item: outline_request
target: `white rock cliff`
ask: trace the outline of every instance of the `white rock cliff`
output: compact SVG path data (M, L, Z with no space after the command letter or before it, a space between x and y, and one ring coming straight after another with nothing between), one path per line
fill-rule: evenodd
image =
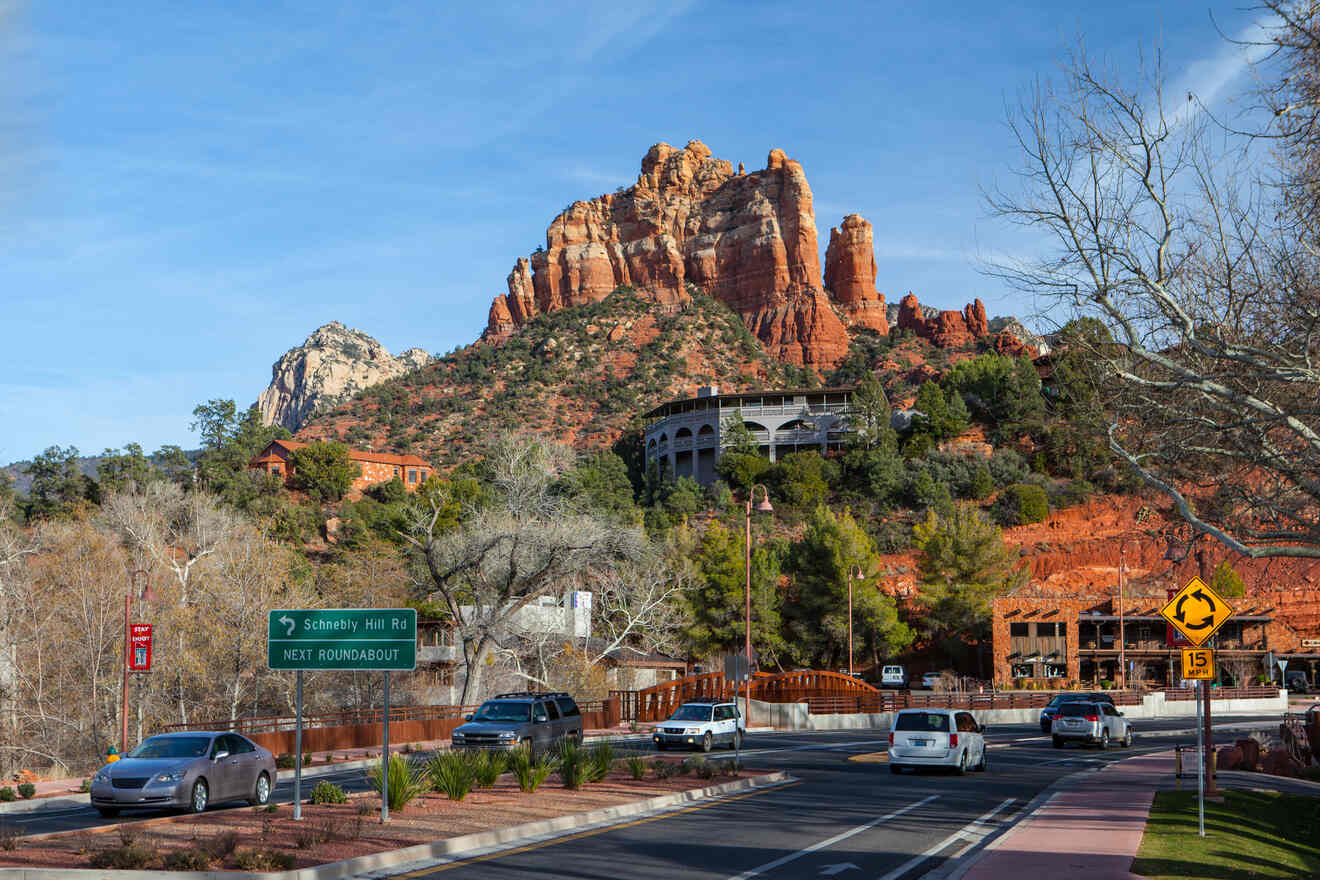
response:
M356 329L350 329L336 321L316 329L302 345L290 349L272 367L272 382L257 400L265 424L279 424L295 432L318 410L329 407L366 388L422 367L431 360L430 354L419 348L409 349L394 357L374 338Z

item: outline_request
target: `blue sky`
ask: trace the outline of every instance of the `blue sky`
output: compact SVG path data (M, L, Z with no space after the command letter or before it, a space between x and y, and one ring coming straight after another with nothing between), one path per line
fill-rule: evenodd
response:
M564 205L633 183L650 144L701 139L720 157L761 169L772 147L802 162L813 190L822 248L845 213L859 212L874 224L879 288L893 301L911 289L927 304L955 309L978 295L992 314L1026 314L1032 306L977 270L977 255L1030 248L1020 233L988 217L980 192L1005 177L1014 157L1004 119L1004 105L1084 35L1089 50L1129 67L1158 41L1175 84L1215 97L1242 85L1239 56L1216 32L1240 33L1253 14L1234 5L1201 2L845 3L589 2L458 4L365 2L0 2L0 463L29 457L51 444L76 445L85 455L128 443L197 445L189 426L194 405L215 397L250 404L269 381L271 362L326 321L338 320L373 335L394 352L416 345L438 354L475 340L514 260L544 242L544 227Z

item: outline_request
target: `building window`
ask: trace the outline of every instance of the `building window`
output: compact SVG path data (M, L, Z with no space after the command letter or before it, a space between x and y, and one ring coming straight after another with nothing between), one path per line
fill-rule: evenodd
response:
M1061 664L1047 663L1044 667L1044 676L1048 678L1062 678L1066 676L1066 666Z
M278 465L270 465L270 473L278 476L281 472L281 467Z
M1034 676L1033 664L1014 664L1012 668L1013 677L1018 678L1029 678Z
M409 468L407 471L407 482L410 484L415 484L418 479L418 472L416 468Z
M1028 624L1025 622L1011 622L1009 626L1010 632L1010 637L1028 637Z
M393 467L392 472L393 477L399 477L401 474L401 469L398 467Z

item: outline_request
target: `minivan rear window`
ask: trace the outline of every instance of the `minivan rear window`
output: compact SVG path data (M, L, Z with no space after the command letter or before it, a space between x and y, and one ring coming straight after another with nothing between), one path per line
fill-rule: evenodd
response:
M1099 714L1098 707L1092 704L1075 702L1073 703L1065 703L1060 707L1059 714L1066 717L1080 717Z
M902 731L928 731L949 732L949 719L947 715L938 713L902 713L897 716L894 729Z

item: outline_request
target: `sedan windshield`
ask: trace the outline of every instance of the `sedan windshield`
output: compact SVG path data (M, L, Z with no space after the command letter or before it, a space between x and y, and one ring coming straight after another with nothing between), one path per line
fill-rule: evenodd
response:
M949 731L949 719L947 715L938 713L903 712L897 716L894 729L905 731L932 731L945 732Z
M125 757L150 759L171 758L193 758L205 755L211 742L211 738L206 736L182 737L159 736L148 738Z
M670 717L670 720L681 721L710 721L712 717L712 708L709 706L694 706L688 705L679 707Z
M1053 697L1047 706L1047 708L1056 707L1067 701L1076 699L1075 697L1068 695L1060 694Z
M529 722L531 706L527 703L513 702L492 702L484 703L472 718L476 721L515 722Z

